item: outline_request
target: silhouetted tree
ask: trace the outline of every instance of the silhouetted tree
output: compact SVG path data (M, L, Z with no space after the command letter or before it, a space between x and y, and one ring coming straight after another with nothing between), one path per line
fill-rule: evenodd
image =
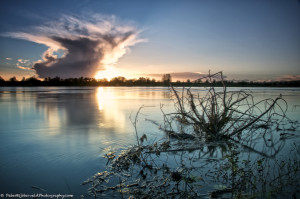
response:
M4 86L6 82L5 81L0 75L0 86Z
M124 77L119 76L114 78L109 81L106 79L98 79L88 77L72 78L62 79L58 77L53 78L49 77L42 80L39 79L35 76L28 78L27 79L23 77L21 81L17 81L16 77L12 77L6 82L0 75L0 85L3 86L168 86L172 79L170 74L165 74L162 78L163 81L156 81L153 77L153 79L142 77L135 79L128 79L128 80ZM227 87L235 86L233 87L268 87L272 86L281 87L300 87L300 81L287 81L265 82L241 81L227 81L223 80ZM216 79L209 82L206 78L206 81L202 80L203 81L190 81L189 79L185 81L177 81L172 84L175 86L181 86L202 87L211 86L218 87L222 86L222 82Z
M168 83L172 81L171 74L164 74L162 78L162 81L166 83Z
M11 82L17 82L17 80L15 76L12 77L8 80Z

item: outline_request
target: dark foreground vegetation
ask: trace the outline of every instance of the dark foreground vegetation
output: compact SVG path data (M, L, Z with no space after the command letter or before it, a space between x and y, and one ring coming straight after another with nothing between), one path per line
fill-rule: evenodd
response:
M98 80L94 78L83 78L85 77L77 78L73 78L63 79L59 77L51 78L45 78L43 81L35 77L25 78L21 80L17 80L15 76L6 81L0 77L0 86L168 86L171 81L171 75L167 74L159 81L153 79L141 77L137 79L127 79L123 77L115 77L109 81L106 79L102 79ZM283 81L265 82L261 82L231 81L223 80L227 87L300 87L300 81ZM171 82L174 87L180 86L191 87L207 87L211 86L218 87L222 87L222 82L216 78L212 81L204 80L198 79L200 80L192 81L189 80L185 81L181 81Z
M146 116L140 113L145 107L141 107L131 120L135 130L136 144L122 151L113 151L106 154L107 162L107 169L98 173L82 184L90 184L89 193L96 198L230 198L297 198L300 194L300 146L296 139L299 137L299 122L290 120L286 115L287 104L281 95L274 99L255 100L250 91L228 91L222 73L216 73L205 77L212 86L214 79L219 79L223 89L217 91L213 86L209 88L206 95L199 95L186 88L178 90L171 83L170 88L174 102L174 112L167 113L161 104L162 121L147 120ZM158 127L162 133L162 137L151 138L145 133L141 134L138 129L140 122L150 122ZM293 138L295 142L289 141L289 149L284 156L277 156L284 147L287 140Z

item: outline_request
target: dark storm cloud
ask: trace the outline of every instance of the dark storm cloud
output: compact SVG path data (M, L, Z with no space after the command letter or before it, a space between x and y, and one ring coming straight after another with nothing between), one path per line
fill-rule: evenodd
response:
M99 45L99 41L93 41L89 39L85 38L79 38L75 40L59 38L52 38L61 44L61 46L68 50L68 52L65 56L61 58L57 58L47 51L44 55L44 62L35 63L33 67L37 73L41 77L53 77L58 76L63 78L74 77L92 77L97 69L98 71L100 61L103 59L103 52L95 48Z
M119 58L123 56L129 49L128 47L142 41L138 36L140 32L133 26L125 25L119 25L116 21L116 17L108 17L97 15L87 17L79 19L79 18L68 16L63 16L59 22L50 22L45 26L35 27L32 33L19 32L13 33L7 33L6 35L11 37L24 39L49 46L49 48L43 55L43 60L36 62L32 67L41 78L52 77L58 76L63 78L76 77L94 77L98 70L104 70L106 64L112 64L117 62ZM60 49L64 51L64 55L59 57L54 53Z

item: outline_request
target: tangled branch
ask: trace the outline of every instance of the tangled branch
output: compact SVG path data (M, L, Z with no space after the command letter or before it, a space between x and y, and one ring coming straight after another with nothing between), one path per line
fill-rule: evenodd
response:
M222 72L220 72L213 74L209 74L206 78L211 84L217 79L221 82L223 86L219 92L215 87L210 87L205 95L196 94L189 88L183 88L180 94L170 83L170 87L174 102L175 112L171 113L163 113L165 119L164 128L166 131L175 133L173 129L177 129L177 133L185 133L192 134L196 137L208 140L220 140L226 138L244 138L248 136L252 136L260 128L268 128L271 126L279 126L282 119L288 119L286 116L287 104L281 95L274 99L266 99L256 102L255 101L251 91L244 90L236 91L227 91Z

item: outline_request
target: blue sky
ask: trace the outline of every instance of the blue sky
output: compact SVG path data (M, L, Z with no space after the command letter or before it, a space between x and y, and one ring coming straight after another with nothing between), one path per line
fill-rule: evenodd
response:
M103 0L99 1L75 0L44 1L34 0L1 0L0 5L0 75L5 78L13 76L20 78L35 75L43 76L67 73L77 75L82 71L82 75L94 74L96 69L103 75L122 75L126 77L149 76L159 79L163 73L172 73L174 77L193 78L199 73L206 73L211 70L216 72L222 70L229 79L269 80L292 79L300 79L300 2L296 0L251 0L247 1L229 0L225 1L217 0L158 1L153 0L149 1L129 1ZM66 31L63 26L68 26L73 16L81 26L88 21L92 27L101 26L105 23L122 28L119 32L104 32L108 35L114 35L116 39L124 37L129 29L133 37L125 43L119 43L116 50L96 51L112 57L111 62L105 62L104 57L95 58L96 52L91 56L94 60L92 68L88 74L85 70L67 71L71 67L70 60L77 57L67 54L74 51L68 48L65 43L60 43L57 49L53 45L58 40L53 40L49 43L45 42L49 38L54 38L56 33L65 40L69 37L82 38L81 34L69 31L67 35L62 32ZM57 60L49 64L45 57L45 52L51 52L51 56ZM84 37L96 41L98 33L91 36L89 31ZM63 64L70 66L62 70ZM48 67L53 67L50 74ZM85 59L91 59L88 54ZM76 50L76 54L83 52ZM67 57L61 59L62 54ZM42 37L43 41L38 40Z

